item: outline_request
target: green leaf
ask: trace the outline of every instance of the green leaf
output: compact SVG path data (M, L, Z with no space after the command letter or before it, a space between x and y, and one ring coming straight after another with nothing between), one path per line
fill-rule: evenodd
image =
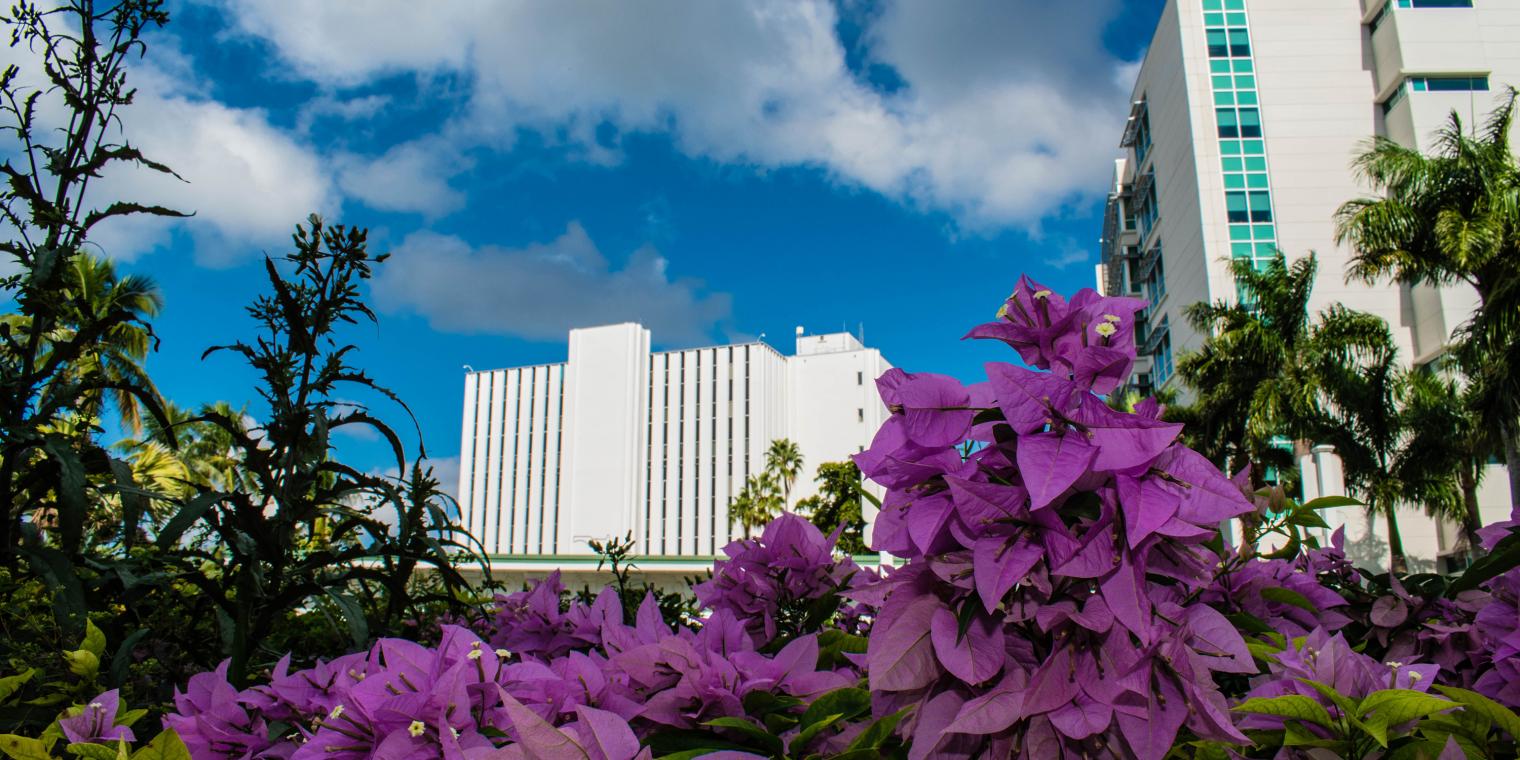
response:
M1315 734L1299 722L1290 720L1285 722L1281 743L1283 746L1328 748L1337 747L1345 742L1340 739L1327 739Z
M907 715L912 708L907 707L879 719L871 724L856 737L847 748L847 751L866 750L875 750L885 744L893 735L897 726Z
M1286 718L1308 721L1326 728L1333 728L1333 721L1327 710L1319 702L1302 695L1285 695L1271 698L1252 698L1234 708L1234 711L1273 715Z
M1501 540L1488 555L1477 560L1464 571L1447 589L1447 597L1453 597L1463 591L1474 589L1483 583L1520 565L1520 530L1513 530L1510 535Z
M362 609L354 599L347 594L331 588L325 588L325 592L337 605L346 623L355 646L359 648L365 647L368 643L369 635L368 622Z
M91 652L98 658L103 656L107 642L104 634L92 621L87 619L85 635L79 649Z
M704 726L734 730L753 740L773 754L782 754L784 747L782 740L778 737L761 728L748 720L737 717L721 717L703 723Z
M114 746L90 743L71 743L65 748L68 753L89 760L126 760L127 756L125 742L119 741Z
M1320 612L1312 602L1299 593L1285 588L1275 587L1261 589L1260 595L1264 600L1277 602L1290 605L1314 613Z
M158 533L156 543L160 549L172 548L180 539L184 532L201 519L210 508L222 500L224 496L214 493L205 493L196 496L183 505L180 509Z
M99 657L92 652L83 649L65 652L62 654L69 671L73 674L87 679L92 677L98 672L100 663Z
M788 745L789 752L794 756L799 755L816 736L822 731L839 722L844 716L840 714L833 714L824 717L803 729Z
M131 760L193 760L186 746L174 730L166 729L156 737L146 746L139 749L131 755Z
M1321 516L1311 509L1301 508L1288 517L1288 523L1301 527L1320 528L1328 529L1330 526Z
M1458 703L1425 693L1406 689L1386 689L1372 693L1362 700L1358 707L1357 717L1370 718L1390 727L1400 725L1424 716L1458 707Z
M44 743L37 739L10 734L0 735L0 752L4 752L6 756L12 760L53 760Z
M871 705L870 693L863 688L847 687L828 692L818 697L804 712L798 724L805 730L829 716L837 714L847 720L869 712Z
M1299 677L1299 681L1313 688L1338 708L1343 714L1352 715L1358 715L1356 700L1342 695L1332 687L1316 680Z
M1437 685L1436 689L1452 700L1463 705L1466 710L1482 715L1491 720L1496 727L1509 734L1511 738L1520 741L1520 716L1505 706L1482 694L1461 688ZM1478 739L1482 737L1472 737Z
M36 669L29 669L19 674L7 677L0 678L0 703L4 703L8 699L37 673Z
M1319 510L1338 507L1355 506L1362 506L1363 503L1351 497L1334 495L1330 496L1324 496L1305 502L1300 507L1312 510Z

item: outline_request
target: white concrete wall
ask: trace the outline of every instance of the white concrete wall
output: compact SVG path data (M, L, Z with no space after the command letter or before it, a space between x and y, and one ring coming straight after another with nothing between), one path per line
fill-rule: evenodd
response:
M792 491L791 504L817 494L816 471L821 463L844 461L848 456L864 449L889 415L876 389L875 380L891 367L876 349L858 348L860 343L846 333L827 336L798 336L798 354L787 359L791 400L788 425L791 439L798 444L803 456L804 468ZM820 351L821 346L833 346L841 350Z
M802 357L785 357L764 342L650 353L650 333L639 325L625 324L571 331L568 363L470 373L466 375L459 489L463 524L489 553L516 556L584 557L591 553L586 541L634 535L637 554L655 557L710 557L743 531L729 522L728 504L749 477L762 471L771 441L789 437L801 447L806 465L792 493L793 502L815 492L814 472L818 462L841 461L867 446L886 416L873 381L891 365L848 333L809 337L799 345Z
M571 331L565 382L564 436L560 487L563 523L556 550L560 554L588 554L587 540L621 538L634 528L636 500L645 472L650 337L648 330L634 323Z

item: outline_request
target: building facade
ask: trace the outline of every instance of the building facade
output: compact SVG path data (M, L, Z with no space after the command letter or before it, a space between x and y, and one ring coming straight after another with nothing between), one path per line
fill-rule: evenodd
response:
M566 363L466 373L458 498L463 524L502 568L526 571L596 565L588 542L632 535L645 570L698 571L740 532L729 520L728 505L749 477L762 471L770 442L784 437L798 444L805 465L791 493L792 503L815 493L814 473L818 463L843 460L866 447L888 414L873 383L891 365L851 334L804 335L799 327L794 356L784 356L763 341L652 353L648 329L632 323L571 330Z
M1346 282L1347 248L1335 244L1334 213L1343 202L1369 194L1350 164L1374 134L1426 149L1453 109L1469 124L1481 124L1507 86L1520 83L1520 0L1169 0L1140 69L1105 215L1099 281L1102 290L1149 300L1134 383L1143 392L1173 384L1176 358L1204 341L1181 314L1187 303L1236 298L1229 260L1268 261L1280 249L1291 261L1317 251L1320 260L1311 313L1334 303L1377 315L1389 323L1404 359L1419 366L1441 358L1452 330L1463 322L1477 303L1472 290ZM1431 568L1456 547L1456 530L1413 511L1399 516L1407 552ZM1306 492L1330 493L1341 487L1333 454L1318 450L1302 459ZM1480 499L1487 519L1507 517L1509 497L1503 472L1490 472ZM1386 538L1355 513L1336 515L1370 548Z

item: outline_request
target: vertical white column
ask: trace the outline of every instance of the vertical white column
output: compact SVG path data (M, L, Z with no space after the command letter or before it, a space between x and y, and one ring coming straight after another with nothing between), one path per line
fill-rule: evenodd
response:
M521 369L512 372L515 383L515 435L513 448L514 454L509 473L513 503L511 540L514 552L527 552L528 540L529 506L527 495L531 433L530 423L532 418L531 370Z
M585 543L591 539L621 538L630 531L645 472L644 450L650 333L639 325L629 323L571 331L566 379L564 475L561 482L562 501L567 512L569 529L560 535L558 553L586 555L590 550Z
M490 373L490 403L488 411L487 442L487 454L483 468L485 481L484 522L481 537L489 552L498 553L506 551L499 539L500 515L505 506L502 498L501 471L503 457L504 415L505 372L498 371Z
M563 366L554 365L548 368L546 381L547 395L545 430L545 468L543 481L545 525L540 553L553 553L557 548L560 513L558 488L561 457L560 451Z
M542 475L544 463L545 401L544 374L546 368L537 366L524 370L526 386L529 390L529 412L527 444L524 511L526 518L524 553L540 553L543 525Z
M656 555L665 553L664 514L666 507L666 490L668 486L668 451L667 422L669 408L666 402L669 388L666 380L669 364L669 354L659 354L652 357L651 370L651 382L649 446L649 480L646 486L646 495L643 551L647 554Z
M478 415L476 407L476 376L472 373L467 373L464 378L464 384L459 476L456 491L460 513L459 517L460 525L473 535L472 525L475 512L473 508L473 481L477 470L474 465L475 442Z
M727 542L728 505L733 493L731 472L733 444L732 429L732 405L733 347L717 348L715 392L716 407L715 466L713 481L715 500L711 554L719 551Z

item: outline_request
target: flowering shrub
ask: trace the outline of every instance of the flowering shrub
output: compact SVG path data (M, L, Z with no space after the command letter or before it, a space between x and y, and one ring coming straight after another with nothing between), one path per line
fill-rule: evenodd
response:
M1314 511L1346 500L1288 504L1281 493L1249 493L1181 443L1153 400L1119 413L1098 398L1125 378L1134 359L1134 315L1142 302L1081 292L1068 301L1025 278L992 323L969 334L1008 342L1031 368L991 362L986 381L967 386L948 376L891 370L877 381L891 417L855 463L885 490L872 547L906 562L877 574L836 555L836 540L799 517L785 513L753 540L735 541L694 593L700 610L669 621L650 594L627 616L621 585L581 599L568 598L557 573L521 592L499 595L490 618L474 628L444 623L436 646L395 639L301 670L285 657L261 684L238 690L223 667L188 680L159 736L196 760L416 758L741 758L1200 757L1514 757L1520 724L1520 572L1489 563L1481 579L1372 576L1350 566L1339 533L1323 548L1299 529L1324 525ZM74 746L131 742L134 734L109 691L64 714L37 755L16 755L0 736L0 749L14 757L45 757L59 738ZM1283 504L1264 525L1290 540L1270 556L1227 546L1218 527L1265 501Z

